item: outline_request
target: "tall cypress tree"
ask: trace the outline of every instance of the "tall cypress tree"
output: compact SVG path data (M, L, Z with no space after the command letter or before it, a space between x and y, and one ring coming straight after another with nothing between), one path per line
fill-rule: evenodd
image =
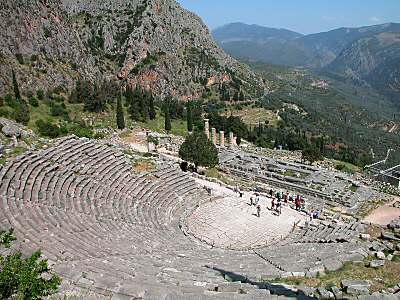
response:
M122 103L122 94L121 96L117 98L117 108L116 113L117 125L118 129L123 129L125 128L125 124L124 113Z
M192 132L193 130L193 123L192 106L190 101L187 106L187 128L189 132Z
M153 93L150 93L149 98L149 114L150 120L154 120L156 117L156 112L154 104L154 98L152 94Z
M243 91L241 90L239 95L239 99L240 101L244 101L245 99L245 97Z
M239 97L239 93L237 90L234 94L234 96L233 100L235 101L239 101L240 100Z
M16 99L14 108L13 117L17 122L22 124L27 125L30 119L30 112L29 107L25 100L21 98L21 96L17 79L14 70L12 70L12 78L15 97Z
M21 96L18 83L14 70L12 70L12 75L13 85L15 97L17 99L21 99Z
M172 128L171 123L170 110L169 106L170 106L169 102L169 98L165 103L165 129L168 133Z
M149 96L150 98L149 92L145 91L142 93L141 102L141 114L143 121L147 122L147 121L149 118Z
M136 121L140 121L141 116L139 103L141 95L141 91L140 90L137 86L133 92L131 89L127 90L126 94L128 107L128 112L130 116L131 119Z
M237 134L236 140L236 144L239 146L241 144L242 138L241 134L239 131Z

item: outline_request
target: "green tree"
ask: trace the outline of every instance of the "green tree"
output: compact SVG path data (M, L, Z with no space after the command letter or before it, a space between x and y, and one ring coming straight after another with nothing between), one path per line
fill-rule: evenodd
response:
M68 133L68 130L65 130L65 128L62 128L57 125L52 123L52 122L45 120L40 119L35 122L35 124L39 134L42 136L44 136L52 138L56 138Z
M15 97L17 100L22 98L20 93L19 86L14 70L12 70L12 78L14 91Z
M38 107L39 105L39 103L37 97L33 96L30 96L28 102L29 100L29 104L33 107Z
M171 123L170 108L169 100L166 100L165 105L165 129L167 132L171 131L172 127Z
M13 251L6 256L0 255L0 299L8 299L14 296L18 299L25 299L30 300L41 299L57 292L58 288L61 283L61 278L55 275L51 275L47 260L41 260L41 251L35 251L32 255L25 258L20 251ZM0 235L0 246L7 248L10 248L11 242L15 240L12 230L6 232L1 230Z
M141 115L140 98L142 97L142 93L141 89L139 85L137 85L134 91L131 88L127 88L125 95L128 107L128 112L131 119L135 121L141 121Z
M239 96L239 101L244 101L245 99L245 97L243 92L241 89Z
M154 120L156 117L157 116L156 113L154 102L154 98L152 94L150 92L149 101L149 116L150 120Z
M236 143L239 147L239 144L240 146L242 139L240 131L237 135L236 139Z
M179 152L180 158L184 160L195 164L196 167L200 166L209 167L213 167L218 164L218 152L215 146L206 136L203 132L199 131L189 135L181 146Z
M140 105L141 117L144 122L147 122L149 118L149 104L150 94L148 91L144 91L143 90L142 95L140 98Z
M37 91L37 95L38 99L42 101L43 100L44 100L45 93L44 92L42 89L40 89Z
M85 111L94 112L102 112L105 108L106 101L103 92L102 88L100 87L96 84L95 83L91 91L89 90L85 90L85 92L90 92L88 93L90 94L83 98L84 104L84 109Z
M122 102L122 96L121 96L117 98L117 104L116 115L117 125L118 129L124 129L125 127L125 123L123 107Z
M16 99L17 103L16 107L14 109L13 116L16 121L24 125L28 125L30 118L30 112L29 107L25 100L21 99Z
M310 162L310 164L312 164L316 161L322 160L323 158L322 154L321 153L317 147L313 145L309 145L304 149L302 151L302 160Z
M234 94L233 99L235 101L239 101L239 93L237 90Z
M190 101L187 106L187 126L188 132L192 132L193 130L193 122L192 105Z

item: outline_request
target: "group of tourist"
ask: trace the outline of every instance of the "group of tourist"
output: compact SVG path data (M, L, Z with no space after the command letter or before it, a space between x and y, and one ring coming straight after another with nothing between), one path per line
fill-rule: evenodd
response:
M298 194L293 194L287 191L285 194L282 190L275 191L271 188L268 192L268 198L271 199L271 206L269 210L274 212L276 215L280 216L282 213L282 209L283 205L288 205L297 211L307 213L310 217L310 219L317 219L320 217L321 211L312 209L309 211L306 210L306 201L302 195ZM256 216L259 217L261 216L261 194L257 188L256 188L254 193L250 197L250 201L249 205L256 208ZM245 192L237 185L234 190L240 198L243 198Z
M300 211L305 211L306 202L302 195L298 194L292 194L289 192L284 193L281 191L276 191L276 192L271 189L269 191L269 195L272 200L271 210L276 210L279 214L280 216L281 212L282 202L285 203L294 204L295 210Z
M280 190L281 191L274 191L273 189L269 189L268 195L271 200L271 206L268 210L272 211L279 216L282 214L282 207L284 204L288 204L292 206L295 210L300 211L306 212L306 202L302 195L298 194L293 194L289 192L284 193ZM261 214L261 196L257 189L250 197L250 206L257 208L256 209L256 214L259 218ZM244 192L237 185L235 188L235 192L239 194L237 195L242 198L244 196ZM314 218L318 218L320 212L316 211L312 211L310 217Z

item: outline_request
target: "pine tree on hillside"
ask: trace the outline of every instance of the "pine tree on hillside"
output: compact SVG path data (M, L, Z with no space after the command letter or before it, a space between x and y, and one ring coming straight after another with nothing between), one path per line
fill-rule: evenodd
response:
M14 109L13 114L13 118L19 123L24 124L22 125L27 125L30 119L30 112L29 107L27 103L24 99L21 98L21 96L17 79L14 70L12 70L12 78L15 97L15 102L13 102L13 107Z
M241 89L239 96L239 101L244 101L245 99L245 97L243 92Z
M12 77L14 92L16 100L17 99L21 99L21 96L18 83L15 72L14 71L13 69L12 72Z
M145 91L142 93L141 102L140 100L141 110L141 115L144 122L147 122L149 118L149 100L150 96L149 92Z
M141 117L139 101L139 97L141 97L141 94L137 87L133 92L131 88L127 88L126 95L126 99L128 108L128 112L131 119L135 121L140 121Z
M149 116L150 120L154 120L156 117L156 112L154 104L154 98L152 94L153 93L150 93L149 98Z
M141 86L137 84L135 89L133 93L132 110L134 112L133 117L134 120L137 121L142 121L143 115L144 102L143 101L143 92Z
M30 112L29 107L25 100L23 99L16 99L17 102L18 100L18 104L15 108L13 114L14 119L19 123L23 124L24 125L28 125L30 118Z
M87 82L83 87L82 94L82 98L84 105L84 109L85 111L94 112L96 111L96 100L98 92L98 88L97 84L93 85L92 89L89 87L91 87L89 82Z
M129 108L132 103L133 99L133 92L131 88L127 87L124 94L125 98L125 106Z
M233 101L234 100L235 101L239 101L239 93L237 90L234 95Z
M124 113L122 103L122 94L121 96L117 98L117 108L116 113L117 125L118 129L123 129L125 128L125 124Z
M169 98L165 103L165 130L168 132L172 129L171 122L170 110L169 103Z
M242 137L240 132L238 132L237 135L236 139L236 143L239 147L242 141Z
M187 128L189 132L192 132L193 130L193 120L192 109L191 102L189 102L187 106Z

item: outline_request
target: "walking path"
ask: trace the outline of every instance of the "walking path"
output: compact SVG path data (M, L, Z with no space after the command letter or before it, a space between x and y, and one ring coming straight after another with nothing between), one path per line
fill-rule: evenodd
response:
M395 200L391 202L379 207L370 213L364 220L364 221L375 224L380 225L386 226L387 225L392 221L400 217L400 208L397 208L393 207L393 203L400 201L400 197L395 197Z

